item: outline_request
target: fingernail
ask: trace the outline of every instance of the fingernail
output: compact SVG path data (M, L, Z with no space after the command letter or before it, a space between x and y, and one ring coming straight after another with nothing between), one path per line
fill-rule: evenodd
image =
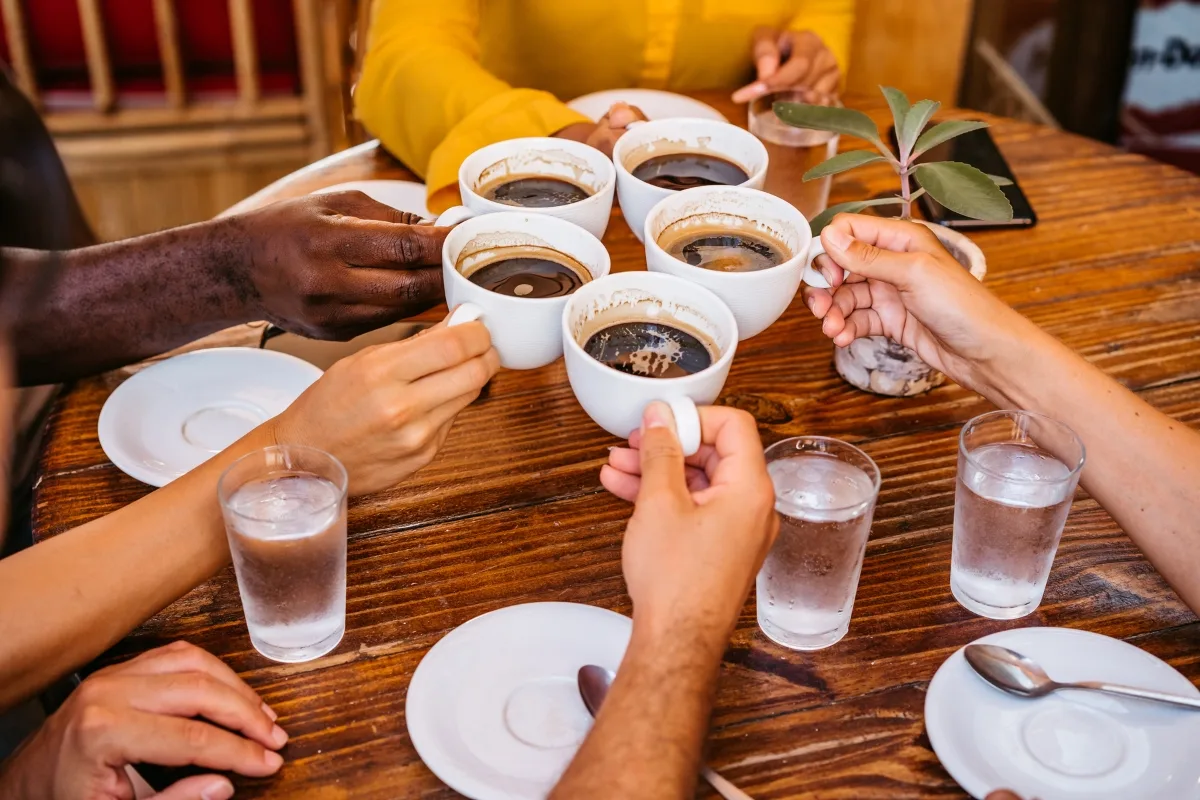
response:
M667 428L671 427L672 423L670 408L664 403L660 401L654 401L646 407L643 418L643 423L642 427L643 431L656 428Z
M231 782L223 778L217 778L207 786L201 790L201 800L228 800L234 795L234 788Z
M261 706L261 708L264 713L270 720L274 722L278 719L277 713L273 711L273 709L264 702Z
M805 303L808 308L810 312L815 313L814 302L814 298L810 297L805 298Z
M278 753L267 749L264 753L264 763L270 770L275 771L279 769L283 763L283 757Z
M279 726L275 724L271 732L271 740L275 745L277 747L281 747L287 743L288 739L287 733Z
M822 233L822 240L826 246L840 251L844 251L848 249L852 242L852 238L845 232L833 227L826 227Z

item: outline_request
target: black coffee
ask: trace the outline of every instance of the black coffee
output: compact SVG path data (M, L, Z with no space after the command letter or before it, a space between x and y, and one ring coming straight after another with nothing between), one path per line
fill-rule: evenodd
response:
M602 329L589 337L584 346L585 353L611 368L630 374L653 378L667 378L682 377L702 371L711 365L715 354L701 339L681 329L661 323L638 321L619 323Z
M782 244L770 238L739 230L715 228L691 230L672 236L668 230L659 238L659 243L668 254L691 265L713 270L727 272L755 271L777 266L788 260L791 256Z
M725 159L713 155L694 153L678 153L651 157L631 170L634 177L656 186L673 190L679 190L708 185L740 185L750 178L743 168Z
M551 177L539 176L511 178L483 187L480 191L482 197L507 205L532 208L542 208L566 205L586 199L591 194L584 188L567 180Z
M536 298L558 297L572 293L586 282L582 265L577 270L563 263L569 257L563 256L561 261L543 257L535 252L527 252L500 259L479 268L467 276L471 282L503 295ZM530 251L542 249L530 247Z

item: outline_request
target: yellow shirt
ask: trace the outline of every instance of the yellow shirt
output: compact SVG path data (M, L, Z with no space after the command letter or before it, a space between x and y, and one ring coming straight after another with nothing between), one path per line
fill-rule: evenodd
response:
M458 202L457 169L468 155L486 144L522 136L545 136L586 119L559 101L599 90L630 87L690 90L739 86L753 78L751 43L753 28L764 25L817 32L846 71L855 0L420 0L377 0L363 72L355 93L356 111L365 126L408 166L426 178L430 209L438 212Z

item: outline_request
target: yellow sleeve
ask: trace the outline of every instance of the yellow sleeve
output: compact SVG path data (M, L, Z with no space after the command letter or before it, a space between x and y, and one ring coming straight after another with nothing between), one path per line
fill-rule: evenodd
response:
M793 30L811 30L820 36L836 58L844 80L848 72L851 42L855 13L855 0L803 0L798 11L788 27Z
M409 0L378 0L362 74L354 94L357 117L397 158L426 179L429 210L438 212L459 202L456 173L462 161L476 149L497 141L524 136L544 136L587 118L569 109L548 92L514 88L487 72L479 62L479 0L435 0L426 3Z

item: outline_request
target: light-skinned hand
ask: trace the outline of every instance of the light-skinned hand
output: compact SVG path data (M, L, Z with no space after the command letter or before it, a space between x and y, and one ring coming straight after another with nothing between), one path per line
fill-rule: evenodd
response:
M644 121L648 118L638 107L619 102L612 105L606 114L597 123L580 123L566 127L553 135L558 138L564 138L582 142L598 149L611 158L616 141L625 133L629 125L635 121Z
M256 319L265 319L293 333L319 339L347 339L431 308L444 298L439 253L449 229L417 224L420 218L378 203L359 191L346 191L279 202L225 221L240 232L234 236L245 251L234 260L234 283L242 289Z
M142 763L169 766L193 765L219 772L234 772L255 778L277 773L284 760L276 751L287 742L287 735L276 723L276 714L227 666L209 653L181 641L147 652L127 662L98 671L82 683L63 704L0 770L0 796L22 800L128 800L135 796L124 766ZM229 779L216 773L184 778L153 797L159 800L224 800L234 794Z
M767 94L788 90L807 89L821 95L829 95L836 91L840 83L841 73L835 57L818 35L811 31L780 30L772 27L763 26L756 29L753 35L752 53L756 71L756 80L732 93L732 100L737 103L747 103Z
M364 349L334 364L284 412L270 422L276 443L313 446L337 457L348 471L350 495L367 494L394 486L433 460L445 440L457 414L472 402L499 368L499 359L484 324L475 321L446 328L445 321L410 338Z
M921 359L967 388L982 391L988 383L987 366L997 356L1021 347L1024 336L1037 330L1018 313L994 295L943 247L931 231L919 224L864 215L838 215L820 234L828 255L819 256L814 263L835 289L803 288L803 297L811 312L822 321L822 330L837 346L846 346L858 338L882 334L914 350ZM843 284L842 266L852 273Z
M616 496L636 504L626 529L622 554L623 571L634 608L635 626L650 633L689 630L710 638L712 645L724 648L756 574L778 530L773 491L755 421L744 411L726 407L701 407L702 447L696 454L684 460L669 406L657 401L646 408L641 429L631 436L628 448L614 448L600 474L603 485Z

